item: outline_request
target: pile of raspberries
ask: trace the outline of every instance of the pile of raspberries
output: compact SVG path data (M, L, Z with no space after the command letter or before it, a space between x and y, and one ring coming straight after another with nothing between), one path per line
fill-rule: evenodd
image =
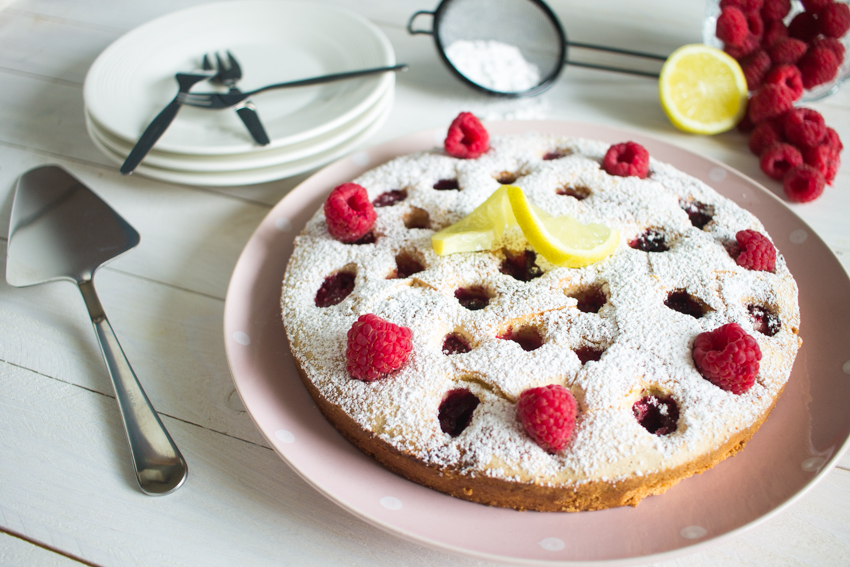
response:
M840 164L840 152L844 148L837 133L826 126L822 116L814 110L793 107L804 91L834 80L845 57L845 47L840 40L850 28L850 5L832 0L801 0L804 10L793 17L786 26L784 20L790 12L791 0L721 0L715 35L724 43L724 50L739 62L746 77L751 95L746 116L738 126L739 130L750 135L749 149L760 157L760 168L771 178L781 180L788 198L796 202L808 202L820 196L827 184L831 185Z

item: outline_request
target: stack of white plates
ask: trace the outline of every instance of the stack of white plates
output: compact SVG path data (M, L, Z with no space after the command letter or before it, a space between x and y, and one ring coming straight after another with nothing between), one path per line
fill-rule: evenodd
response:
M197 70L205 53L229 51L237 58L244 75L238 86L243 92L274 83L395 64L393 49L385 35L367 20L352 13L324 5L274 0L248 0L204 5L170 14L141 26L118 39L97 58L87 75L84 87L87 129L95 145L116 164L121 164L151 120L170 102L177 92L175 73ZM137 169L136 173L168 182L213 186L243 185L279 179L305 172L339 158L361 144L382 125L393 105L394 73L307 87L268 91L252 97L271 142L265 146L256 145L234 109L210 110L185 106ZM204 80L193 87L192 92L227 91Z

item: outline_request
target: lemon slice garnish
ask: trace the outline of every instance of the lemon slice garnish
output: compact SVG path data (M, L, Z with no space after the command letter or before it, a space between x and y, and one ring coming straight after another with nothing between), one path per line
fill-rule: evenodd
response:
M502 246L511 229L517 229L518 225L511 209L511 205L507 196L507 186L503 185L471 213L456 223L438 232L432 236L432 245L436 253L440 255L496 249Z
M683 131L700 134L715 134L732 129L745 114L747 103L747 81L738 62L722 50L702 44L691 44L679 48L668 57L662 68L659 79L659 93L661 105L672 123Z
M515 186L507 186L508 195L516 220L526 238L536 251L552 263L561 266L576 268L585 266L605 258L613 252L619 242L619 234L617 230L598 223L584 224L569 216L553 216L530 203L520 188Z

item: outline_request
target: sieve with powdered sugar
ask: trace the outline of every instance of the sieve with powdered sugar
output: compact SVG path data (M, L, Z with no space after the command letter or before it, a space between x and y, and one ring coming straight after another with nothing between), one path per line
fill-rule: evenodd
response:
M410 19L407 26L409 34L426 34L433 35L437 50L448 67L466 83L487 94L509 97L525 97L537 95L550 88L567 64L610 71L614 71L657 78L658 73L568 60L568 50L570 46L662 61L666 60L666 56L596 45L568 41L566 33L555 14L542 0L442 0L435 11L417 11ZM415 29L415 19L426 15L433 17L431 30Z

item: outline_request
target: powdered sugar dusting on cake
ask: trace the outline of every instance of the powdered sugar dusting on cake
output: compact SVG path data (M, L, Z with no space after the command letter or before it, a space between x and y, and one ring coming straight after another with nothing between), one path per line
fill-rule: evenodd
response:
M324 397L393 446L433 466L450 468L462 473L557 486L640 475L677 466L717 447L758 420L771 405L788 378L798 344L797 288L780 254L773 274L742 269L730 254L739 229L765 230L756 218L699 181L651 158L648 179L611 177L598 166L609 145L599 142L534 133L491 138L491 150L477 160L457 160L436 149L398 158L354 180L366 188L371 200L388 191L404 189L408 197L395 205L376 209L375 244L349 245L332 240L319 210L298 238L283 285L283 317L295 356L308 377ZM523 189L529 200L554 215L570 214L583 223L602 223L619 229L622 240L611 257L581 269L559 268L536 256L543 275L525 283L500 271L503 251L436 256L429 241L432 234L469 214L492 193L506 176ZM742 396L725 392L701 377L693 365L691 350L696 334L735 321L756 338L764 355L756 385ZM350 379L345 370L345 336L353 321L368 312L413 330L413 350L407 364L392 376L370 384ZM580 402L577 427L567 448L554 455L547 454L526 435L516 418L515 402L523 389L553 383L566 385ZM664 437L650 434L633 418L632 405L648 392L673 396L681 410L677 431ZM481 400L468 427L456 438L441 432L437 413L444 394L456 388L467 388ZM316 308L314 296L326 277L342 270L355 273L354 292L336 306ZM757 332L747 308L754 304L767 308L782 320L780 331L771 337ZM508 328L538 328L544 344L530 352L504 337ZM670 250L646 253L628 245L648 229L659 231ZM671 292L683 291L705 309L699 318L664 305ZM490 300L481 310L466 310L454 296L457 289L483 288ZM405 279L391 279L399 253L414 256L425 269ZM444 337L452 332L468 338L471 351L448 356L441 351ZM693 225L684 208L695 202L711 210L711 220L701 229ZM606 298L598 312L580 311L577 299L591 289ZM582 362L576 352L584 346L603 352L600 359ZM434 190L440 180L456 180L460 190ZM579 199L558 193L565 187L579 188L587 197ZM529 247L520 237L511 247Z

